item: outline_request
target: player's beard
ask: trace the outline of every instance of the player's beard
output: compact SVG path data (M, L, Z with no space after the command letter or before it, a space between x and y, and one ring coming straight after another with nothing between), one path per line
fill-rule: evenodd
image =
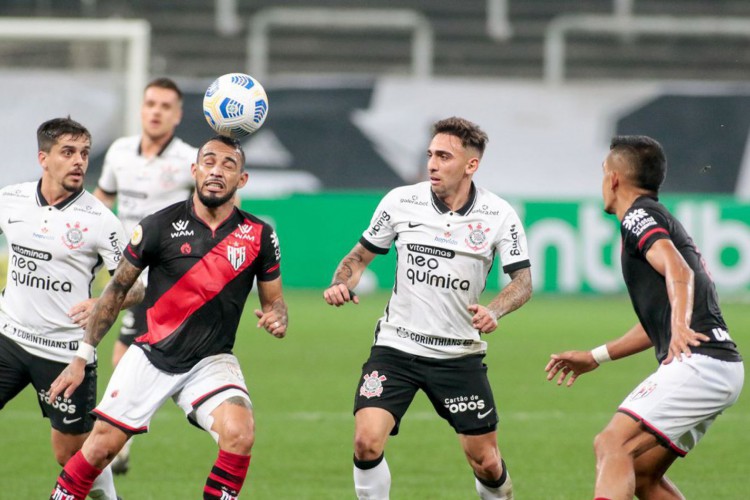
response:
M217 196L212 193L208 195L202 193L201 189L196 189L198 197L202 204L208 208L216 208L226 203L227 201L232 200L236 192L236 187L223 196Z

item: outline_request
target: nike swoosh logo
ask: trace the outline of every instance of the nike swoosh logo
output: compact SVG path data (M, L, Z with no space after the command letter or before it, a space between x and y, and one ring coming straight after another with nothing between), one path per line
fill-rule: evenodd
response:
M478 419L482 419L489 415L494 409L494 407L484 413L478 413L477 416Z
M22 222L24 221L19 219L17 220L13 220L9 218L8 220L8 224L12 224Z
M409 222L408 225L409 228L412 228L417 227L423 225L422 223L415 223Z
M70 420L66 417L63 418L63 423L66 424L71 424L78 421L82 419L82 417L80 417Z

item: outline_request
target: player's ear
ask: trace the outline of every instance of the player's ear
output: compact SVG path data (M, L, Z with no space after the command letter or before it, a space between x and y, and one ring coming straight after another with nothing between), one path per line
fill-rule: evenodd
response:
M479 164L479 158L477 157L474 157L470 158L467 164L466 171L467 174L474 174L478 170Z
M248 172L244 171L240 174L240 178L238 184L237 189L239 189L243 188L246 184L249 178L249 176Z
M39 152L38 150L38 162L42 167L42 168L46 170L47 166L46 165L46 160L48 156L48 153L44 151L40 150Z

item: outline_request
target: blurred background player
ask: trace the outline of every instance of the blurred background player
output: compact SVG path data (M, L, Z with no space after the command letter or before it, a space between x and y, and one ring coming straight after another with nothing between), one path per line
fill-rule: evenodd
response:
M598 368L601 363L626 357L653 347L660 367L624 399L608 426L595 438L596 466L595 498L600 499L622 499L636 496L641 499L684 499L683 495L665 474L676 458L684 456L694 447L717 417L738 400L744 381L744 370L742 359L723 319L715 287L701 254L681 223L658 200L659 190L666 176L667 158L660 144L647 136L620 136L613 139L603 167L602 192L605 212L615 215L621 224L622 246L621 260L624 279L639 322L621 337L589 351L569 351L552 355L546 369L550 381L559 373L557 384L561 385L569 374L567 385L571 386L580 375Z
M255 311L258 325L279 339L285 336L289 319L282 291L278 240L271 226L234 206L234 193L248 182L244 153L238 140L216 135L201 147L197 161L192 167L196 190L192 197L145 218L134 231L118 269L92 314L83 343L96 347L116 319L118 306L146 266L151 271L145 300L149 316L149 331L134 342L114 371L103 398L94 411L97 420L91 437L61 472L52 495L69 495L70 500L83 500L92 483L132 435L147 431L152 415L171 397L184 411L190 422L209 432L219 445L219 454L203 489L203 499L227 500L236 499L246 477L255 436L252 406L238 360L232 353L238 326L248 295L256 278L261 309ZM72 393L82 381L84 362L77 356L51 386L52 396ZM175 237L174 225L186 228Z
M136 224L146 216L174 203L188 198L194 185L189 169L197 154L197 150L174 135L183 115L183 95L177 85L169 78L157 78L146 85L141 111L142 134L138 136L123 137L113 142L105 157L102 173L93 194L112 209L117 201L117 213L125 229L129 236ZM115 367L139 331L145 333L145 305L139 304L127 310L123 318L119 337L114 344L112 362ZM129 468L129 452L132 441L129 441L112 464L114 474L124 474ZM147 271L142 274L143 282L147 284Z
M396 282L384 316L377 323L374 343L355 397L354 482L358 499L388 499L392 477L383 453L387 438L398 433L400 421L419 389L425 392L438 414L453 426L476 479L475 486L480 499L513 499L512 484L497 443L498 414L484 362L487 344L480 336L496 330L499 319L517 309L529 300L532 290L530 266L523 228L515 211L506 201L474 184L472 178L478 169L488 138L476 124L456 117L435 122L427 156L428 182L397 188L384 197L376 210L369 228L337 268L331 285L324 293L326 303L337 306L360 299L349 292L357 285L364 270L378 254L386 254L395 241L398 260ZM496 254L512 281L486 306L478 303Z
M91 146L91 135L85 127L69 118L58 118L42 123L37 130L38 158L43 174L39 181L7 186L0 191L0 228L5 235L10 253L6 285L0 301L0 410L29 384L34 385L43 417L50 419L52 448L58 463L64 465L80 448L94 424L90 413L96 402L96 360L94 351L81 351L79 345L96 299L91 298L91 283L103 264L112 273L121 258L125 235L121 224L111 212L83 188ZM50 384L76 355L84 357L85 373L80 390L63 397L51 397L48 391ZM107 470L99 478L92 491L92 498L115 500L116 496L111 472ZM143 299L143 288L138 284L124 299L123 305L130 305Z

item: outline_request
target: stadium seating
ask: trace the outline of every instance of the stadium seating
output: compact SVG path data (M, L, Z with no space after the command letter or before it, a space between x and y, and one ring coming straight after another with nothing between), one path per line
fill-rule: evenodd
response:
M513 37L506 41L494 40L487 32L487 0L383 0L376 2L341 0L236 0L242 27L240 33L233 36L221 36L216 33L214 3L203 0L116 0L104 2L89 1L83 2L2 2L0 15L31 16L36 15L118 17L143 17L152 23L152 72L195 77L207 77L229 71L245 70L247 27L250 17L263 8L289 6L411 8L423 13L431 22L436 36L434 74L442 76L541 78L544 36L550 20L562 14L612 14L614 0L509 0ZM568 78L663 78L719 80L745 80L750 68L750 38L745 38L644 35L626 40L614 35L571 34L568 38L567 72ZM329 32L275 27L271 32L270 72L274 74L346 74L365 75L408 72L410 62L409 33L384 33L355 30ZM635 15L719 16L750 19L750 2L743 0L634 0ZM29 52L20 47L9 49L3 45L0 54L7 60L28 58ZM42 64L54 65L67 55L52 51L42 56Z

